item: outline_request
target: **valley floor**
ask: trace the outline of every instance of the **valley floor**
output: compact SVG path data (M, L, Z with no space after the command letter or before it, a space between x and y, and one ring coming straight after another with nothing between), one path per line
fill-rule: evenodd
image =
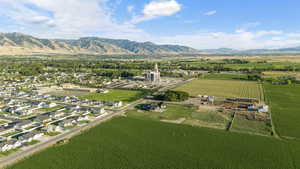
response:
M212 168L224 169L296 169L300 167L300 163L295 159L300 159L300 146L299 142L293 141L283 141L273 138L227 132L219 130L194 127L183 125L173 124L143 119L139 119L127 117L119 117L100 125L81 135L71 139L68 144L60 145L50 148L23 161L13 166L8 169L22 169L26 168L35 169L42 168L46 169L50 168L61 169L79 169L83 168L96 169L114 169L118 168L127 169L194 169L214 169Z

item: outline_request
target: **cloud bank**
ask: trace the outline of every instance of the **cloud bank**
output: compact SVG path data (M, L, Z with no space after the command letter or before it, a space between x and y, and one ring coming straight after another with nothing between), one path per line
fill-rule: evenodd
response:
M242 25L237 29L230 32L214 31L201 31L201 27L198 31L194 31L190 33L179 33L173 36L150 34L138 27L140 23L164 17L166 18L177 14L184 9L182 4L175 0L155 0L149 1L140 9L136 6L127 6L127 12L134 16L130 19L123 22L117 21L114 16L115 12L114 8L107 4L113 0L0 0L0 17L8 19L13 24L0 26L0 31L18 31L40 37L45 38L76 38L86 36L95 36L111 38L121 38L142 41L151 41L159 43L186 45L199 49L220 48L248 49L261 48L279 48L300 45L300 32L285 32L281 30L258 30L257 27L262 24L259 22L253 22ZM208 16L215 15L217 11L207 11L204 15ZM118 5L123 2L119 0L114 5ZM186 23L190 22L190 18L186 18ZM249 31L254 28L256 31Z

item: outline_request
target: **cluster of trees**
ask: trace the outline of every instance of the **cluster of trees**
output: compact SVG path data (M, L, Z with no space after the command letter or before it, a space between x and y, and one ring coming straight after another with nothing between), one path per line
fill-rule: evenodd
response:
M270 80L267 80L273 84L278 85L286 85L295 84L299 84L300 82L300 81L295 78L297 77L289 76L279 76L281 77L274 78Z
M167 101L171 101L178 102L187 100L189 98L189 94L187 92L177 91L168 90L168 91L163 94L157 96L157 99L160 100Z
M224 61L223 59L224 63L229 64L246 64L251 63L249 61L240 59L224 59Z
M99 71L95 73L99 76L107 77L112 79L121 77L126 78L132 78L132 77L137 75L137 73L136 72L128 71L114 71L111 70L107 71Z
M257 74L248 74L247 76L247 80L253 81L257 81L262 80L262 78L261 74L255 73Z

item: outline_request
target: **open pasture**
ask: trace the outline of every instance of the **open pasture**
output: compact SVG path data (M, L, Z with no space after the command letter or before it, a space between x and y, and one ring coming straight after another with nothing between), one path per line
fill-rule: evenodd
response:
M179 87L174 90L189 92L188 93L193 96L201 95L205 95L214 96L222 98L233 97L239 97L256 98L260 100L263 100L263 93L261 85L257 82L248 81L232 80L194 80Z
M122 117L109 121L73 138L66 144L50 148L42 152L32 156L8 169L51 169L80 169L84 168L93 169L118 169L116 168L128 169L212 169L295 169L299 167L294 161L300 153L296 152L291 153L286 142L267 137L255 136L246 134L232 133L218 130L166 123L157 122L153 121ZM299 149L299 144L295 144L293 150Z

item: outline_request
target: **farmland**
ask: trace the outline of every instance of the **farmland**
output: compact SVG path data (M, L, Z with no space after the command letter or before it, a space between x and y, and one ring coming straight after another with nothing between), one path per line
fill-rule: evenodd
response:
M213 128L224 129L229 121L229 117L228 115L224 115L216 111L215 109L211 108L207 109L203 108L199 111L195 106L191 105L169 104L167 104L167 109L163 113L159 112L155 112L145 111L137 109L127 111L127 115L130 117L139 118L145 119L158 120L166 122L179 123L196 126Z
M41 168L70 169L84 168L97 169L114 169L118 168L127 169L140 169L144 168L151 169L190 169L194 168L209 169L217 168L222 169L292 169L299 168L297 161L293 161L299 157L299 146L298 142L291 143L267 137L254 136L245 134L231 133L218 130L202 128L159 122L143 119L128 118L122 117L107 122L71 139L68 144L60 145L50 148L23 161L8 168L13 169L22 169L26 168L35 169Z
M300 125L299 120L300 122L300 111L299 113L300 107L299 103L300 97L300 85L274 85L266 83L264 86L266 93L267 98L272 109L272 117L275 124L276 128L277 131L280 136L300 138L300 132L299 134Z
M214 96L222 98L231 97L239 97L256 98L262 100L263 100L263 94L261 85L257 82L246 81L232 80L195 80L176 88L177 89L175 90L188 92L189 94L193 96L202 95L207 95Z
M143 95L144 94L140 91L126 90L122 90L115 89L111 90L107 93L92 93L79 97L82 99L94 100L99 101L103 101L114 102L118 101L129 102L133 101L141 97L141 95Z
M248 120L242 116L236 115L234 121L234 122L231 129L229 130L239 132L253 133L265 135L270 135L271 131L271 127L270 127L265 123L267 122L260 121Z
M207 79L222 79L226 80L239 79L247 79L247 75L245 74L235 74L237 73L233 74L226 74L222 73L224 74L218 73L220 74L203 74L202 78Z

